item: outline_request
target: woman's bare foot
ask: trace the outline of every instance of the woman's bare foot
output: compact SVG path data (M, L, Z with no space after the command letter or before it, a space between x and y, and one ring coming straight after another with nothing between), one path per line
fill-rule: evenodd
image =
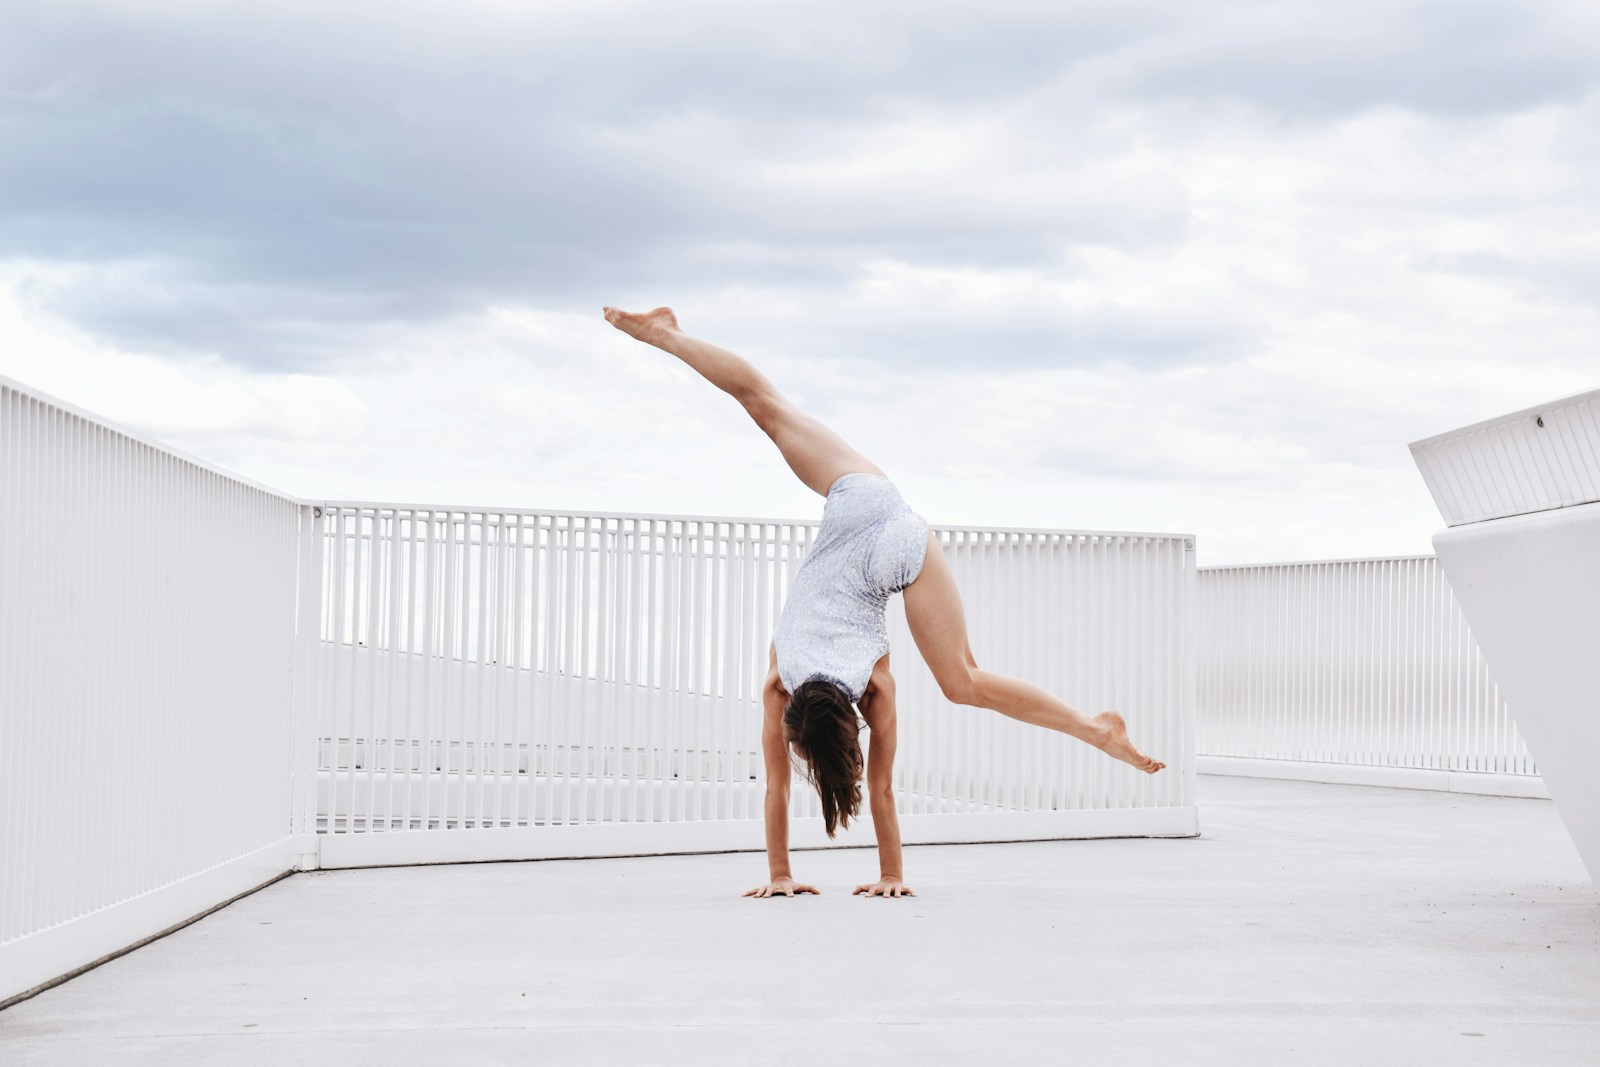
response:
M621 331L645 343L655 344L661 332L667 330L678 331L679 327L671 308L660 307L644 313L630 313L607 305L603 310L605 319Z
M1116 711L1107 711L1091 717L1101 732L1102 739L1097 746L1110 755L1148 773L1154 773L1164 768L1165 764L1141 753L1129 741L1124 719Z

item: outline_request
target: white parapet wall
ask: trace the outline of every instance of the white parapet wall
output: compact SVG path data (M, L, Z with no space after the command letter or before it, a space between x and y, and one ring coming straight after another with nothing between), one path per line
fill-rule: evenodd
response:
M1411 448L1449 528L1434 537L1435 550L1489 665L1542 772L1547 789L1591 875L1600 882L1600 777L1594 763L1600 752L1600 417L1600 390L1421 441Z

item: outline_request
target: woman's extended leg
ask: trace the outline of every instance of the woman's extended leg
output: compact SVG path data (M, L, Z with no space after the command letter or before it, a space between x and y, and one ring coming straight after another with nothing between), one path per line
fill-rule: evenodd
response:
M855 451L832 430L794 406L751 363L735 353L683 333L668 307L636 315L606 306L605 319L627 334L675 355L712 383L739 401L759 427L774 441L789 466L805 485L824 497L835 480L846 473L862 472L883 475L882 470Z
M955 703L988 708L1029 723L1054 729L1078 738L1135 767L1153 774L1166 765L1139 752L1129 741L1124 720L1113 710L1089 717L1034 684L978 668L970 648L960 594L937 536L930 531L926 560L917 578L904 591L904 607L913 638L947 699Z

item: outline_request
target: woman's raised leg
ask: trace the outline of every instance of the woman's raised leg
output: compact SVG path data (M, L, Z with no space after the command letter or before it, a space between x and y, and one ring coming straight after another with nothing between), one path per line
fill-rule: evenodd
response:
M712 383L738 401L762 430L773 440L791 469L808 487L824 497L835 480L846 473L862 472L880 475L884 472L852 448L830 428L795 407L750 362L735 353L682 332L668 307L637 314L606 306L605 319L630 336L675 355Z
M916 580L904 589L905 612L914 640L947 699L957 703L993 709L1016 719L1072 735L1139 769L1154 774L1166 765L1140 752L1129 741L1123 717L1111 710L1089 717L1030 682L980 669L970 649L960 594L937 536L930 531L926 560Z

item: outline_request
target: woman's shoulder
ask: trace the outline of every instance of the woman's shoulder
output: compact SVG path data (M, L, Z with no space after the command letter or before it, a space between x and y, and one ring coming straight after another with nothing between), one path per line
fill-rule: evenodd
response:
M874 664L869 675L864 691L864 696L870 699L871 695L879 693L893 693L895 682L894 677L890 669L889 654L885 653Z

